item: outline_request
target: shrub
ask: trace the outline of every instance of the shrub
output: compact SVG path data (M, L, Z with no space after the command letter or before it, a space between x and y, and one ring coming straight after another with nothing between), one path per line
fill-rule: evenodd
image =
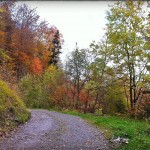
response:
M118 83L114 83L116 84L112 84L107 90L107 93L106 98L107 108L106 108L108 113L111 114L121 113L125 113L126 108L125 99L124 95L123 90L119 85Z
M20 94L27 107L34 108L49 108L47 109L54 107L55 103L55 99L53 95L59 86L60 85L62 84L60 78L60 71L55 68L50 67L50 68L47 69L44 74L40 74L35 76L31 75L28 75L22 78L20 82L19 87Z
M40 76L36 76L36 77L30 75L26 75L28 76L23 77L20 82L19 87L20 94L23 100L27 107L32 108L37 108L41 107L41 101L42 93L41 89Z

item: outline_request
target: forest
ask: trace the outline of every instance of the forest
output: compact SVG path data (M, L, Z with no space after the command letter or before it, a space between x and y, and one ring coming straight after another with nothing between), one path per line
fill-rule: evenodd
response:
M7 82L13 89L17 91L28 108L47 108L70 109L76 109L84 113L89 112L94 113L98 111L103 114L128 113L141 118L148 118L150 106L149 101L149 83L150 79L149 72L149 62L150 58L149 49L149 14L144 13L142 9L143 3L131 4L132 3L122 4L117 4L110 9L106 15L108 22L106 25L106 32L103 38L99 41L91 43L88 49L79 49L77 43L73 52L71 52L64 65L59 60L59 55L61 52L61 46L63 43L63 36L56 27L50 25L45 21L40 21L39 17L35 9L31 9L27 5L15 6L15 3L11 2L6 2L1 4L0 29L0 68L1 80Z
M97 41L93 40L86 49L82 49L76 42L74 50L70 50L65 62L62 63L59 55L65 51L62 47L64 43L63 33L56 27L39 16L36 9L31 8L26 4L19 5L12 1L5 1L0 3L0 138L7 134L20 123L25 123L32 115L29 109L44 109L57 111L80 116L89 120L110 130L111 129L116 136L120 135L131 139L131 143L126 148L127 150L136 148L140 150L141 148L146 150L150 144L148 145L149 126L150 116L150 26L150 13L145 7L149 2L137 1L117 2L109 8L106 13L107 22L105 26L105 33L102 38ZM127 119L122 119L117 117L122 117ZM142 120L142 122L137 122L137 120Z
M60 111L69 110L75 110L81 113L89 113L101 116L109 115L116 116L125 116L129 118L148 120L150 119L150 29L150 12L145 11L143 8L144 5L149 5L145 2L139 1L129 1L125 3L117 2L106 12L107 23L105 27L105 33L102 39L89 43L88 49L83 49L76 43L74 50L66 57L65 63L62 63L59 57L62 52L62 46L64 42L63 35L57 28L41 18L37 13L36 9L32 9L27 4L17 5L12 1L5 1L0 3L0 121L0 127L10 126L6 123L11 120L12 125L18 122L24 122L31 116L27 108L51 109Z

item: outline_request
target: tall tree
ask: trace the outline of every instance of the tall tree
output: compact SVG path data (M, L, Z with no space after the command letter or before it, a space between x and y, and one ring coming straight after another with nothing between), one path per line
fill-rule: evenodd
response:
M12 55L15 64L15 68L17 75L18 79L19 79L25 75L30 71L30 65L32 62L32 60L37 54L35 42L35 36L38 25L39 16L37 14L36 10L34 9L29 8L26 4L22 4L24 5L17 6L13 13L12 17L15 22L15 31L13 35L13 44L14 52Z
M75 88L77 93L76 108L79 108L80 104L80 92L84 86L85 82L87 81L88 69L87 70L88 63L88 59L87 50L83 49L80 50L77 45L76 43L76 47L75 49L71 54L69 58L68 56L68 60L66 62L66 71L68 75L72 81L73 84Z
M12 61L10 57L9 56L12 51L12 38L14 27L14 22L11 17L12 9L14 6L14 2L8 1L10 2L1 2L0 5L0 72L2 79L6 81L10 81L11 82L13 78Z
M101 106L103 115L104 114L107 112L106 106L107 108L106 100L107 88L109 84L110 77L110 73L112 76L113 72L112 70L108 65L108 64L110 60L108 52L109 52L108 37L106 36L105 35L101 41L101 42L96 43L96 42L91 43L90 48L91 48L90 51L91 55L90 56L92 57L92 61L90 65L89 64L90 76L90 81L88 84L87 88L91 90L92 91L94 91L95 95L95 101L93 106L92 107L91 111L94 112L96 108L97 105Z
M50 58L49 64L52 65L50 64L56 65L58 63L59 59L59 55L61 52L60 53L61 45L61 41L62 43L61 38L61 34L59 33L59 29L58 31L55 27L54 30L55 28L54 32L55 30L54 35L54 37L52 41L51 40L52 47L48 47L50 48L48 49L52 51L52 55L51 53Z
M129 85L127 82L126 85L129 86L129 95L131 111L132 109L133 111L139 98L140 93L142 89L139 85L139 84L143 79L143 75L145 75L147 71L146 67L148 64L149 47L146 40L147 35L146 31L147 23L146 19L146 15L143 8L144 4L144 2L128 1L126 2L118 2L113 6L111 7L110 11L107 12L107 18L108 22L107 27L107 32L109 40L109 44L111 47L111 52L110 53L117 73L119 78L123 77L127 77L127 81L129 81Z

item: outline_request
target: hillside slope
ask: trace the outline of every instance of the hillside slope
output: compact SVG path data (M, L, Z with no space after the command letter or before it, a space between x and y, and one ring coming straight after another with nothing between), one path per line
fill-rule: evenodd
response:
M12 91L4 81L0 80L0 137L10 130L10 129L14 128L17 124L22 123L23 123L29 119L30 115L30 113L26 108L23 102L22 101L13 90Z

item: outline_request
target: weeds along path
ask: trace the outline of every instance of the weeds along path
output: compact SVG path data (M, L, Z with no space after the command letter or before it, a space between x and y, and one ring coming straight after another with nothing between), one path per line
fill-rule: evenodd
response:
M19 126L16 132L0 142L0 150L107 150L108 148L108 144L107 142L100 131L94 127L93 127L80 118L74 116L63 114L56 112L50 112L46 110L31 110L31 114L32 114L31 118L28 122L23 125Z

